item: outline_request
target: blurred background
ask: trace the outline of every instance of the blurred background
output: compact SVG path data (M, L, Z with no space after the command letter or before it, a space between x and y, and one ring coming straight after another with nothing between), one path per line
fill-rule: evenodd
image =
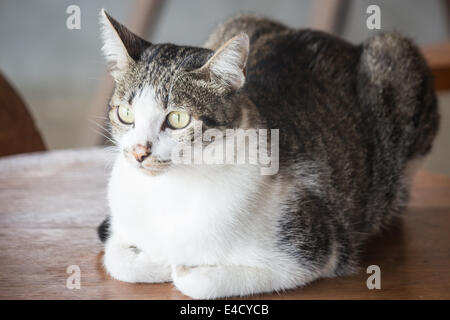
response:
M98 23L98 14L101 8L106 8L111 15L145 38L154 42L169 42L200 46L218 23L237 13L256 13L275 19L295 28L313 27L334 33L354 43L358 43L377 32L395 30L400 31L413 39L422 47L432 46L449 42L449 1L437 0L356 1L336 0L226 0L168 0L164 1L82 0L34 0L0 0L0 72L14 87L23 99L48 149L85 147L103 143L96 126L93 121L101 123L106 101L111 90L111 80L106 73L104 61L100 51L101 45ZM442 120L441 130L432 154L425 163L425 168L435 172L450 175L450 91L440 90L439 97ZM381 10L381 30L369 30L366 25L367 16L366 9L371 4L377 4ZM70 30L65 26L69 15L66 11L69 5L78 5L81 11L81 29Z

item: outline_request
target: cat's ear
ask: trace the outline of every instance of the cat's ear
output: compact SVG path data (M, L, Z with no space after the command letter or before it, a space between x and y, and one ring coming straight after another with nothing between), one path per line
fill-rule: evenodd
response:
M249 50L249 38L247 34L241 33L231 39L221 46L202 68L204 70L210 73L212 78L220 83L233 89L238 89L244 85L245 81L245 71Z
M124 26L111 17L103 8L100 12L100 24L103 43L102 51L111 69L111 73L114 77L126 71L132 61L137 61L145 49L151 45L150 43L144 40L130 31Z

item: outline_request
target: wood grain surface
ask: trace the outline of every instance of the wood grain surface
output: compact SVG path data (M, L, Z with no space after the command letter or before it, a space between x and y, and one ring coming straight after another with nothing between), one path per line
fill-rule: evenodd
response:
M110 279L102 269L102 246L97 237L96 228L108 211L105 196L105 188L111 161L105 152L98 149L85 149L47 152L0 158L0 299L188 299L169 284L130 284ZM393 228L369 242L362 259L360 272L348 277L319 280L305 287L278 294L268 294L251 298L276 299L450 299L450 178L420 171L414 182L411 201L409 207ZM368 290L366 284L367 277L366 268L373 263L381 267L381 290ZM65 284L69 275L66 271L69 265L79 265L81 272L81 289L68 289Z

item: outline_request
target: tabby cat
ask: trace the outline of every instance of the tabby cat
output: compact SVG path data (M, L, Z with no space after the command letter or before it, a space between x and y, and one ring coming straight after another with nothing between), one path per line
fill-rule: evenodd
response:
M111 213L97 230L105 246L104 267L114 279L135 283L172 282L177 289L188 296L201 299L249 295L296 288L319 278L349 275L357 270L358 255L367 239L389 225L407 204L410 179L418 163L430 150L438 128L439 116L430 72L416 46L408 39L397 33L380 33L357 46L326 33L310 30L295 30L266 18L244 15L231 18L216 29L203 47L178 46L173 44L152 44L133 34L102 10L100 16L105 55L115 82L115 90L110 101L111 132L118 150L109 183L108 196ZM201 123L201 134L210 129L279 129L279 171L271 175L261 174L259 164L180 164L172 161L174 147L199 139L192 126Z

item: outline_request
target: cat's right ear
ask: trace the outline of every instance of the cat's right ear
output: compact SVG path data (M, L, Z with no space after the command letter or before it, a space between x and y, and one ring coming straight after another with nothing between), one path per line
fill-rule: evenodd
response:
M145 49L149 47L151 44L130 31L124 26L111 17L103 8L100 12L100 24L103 43L102 51L110 68L112 76L116 78L125 72L133 61L137 61L140 57Z
M229 88L236 90L244 86L246 73L245 71L249 50L249 38L247 34L243 33L237 35L229 40L219 48L200 70L209 73L210 78L214 79L218 83L222 85L222 87Z

